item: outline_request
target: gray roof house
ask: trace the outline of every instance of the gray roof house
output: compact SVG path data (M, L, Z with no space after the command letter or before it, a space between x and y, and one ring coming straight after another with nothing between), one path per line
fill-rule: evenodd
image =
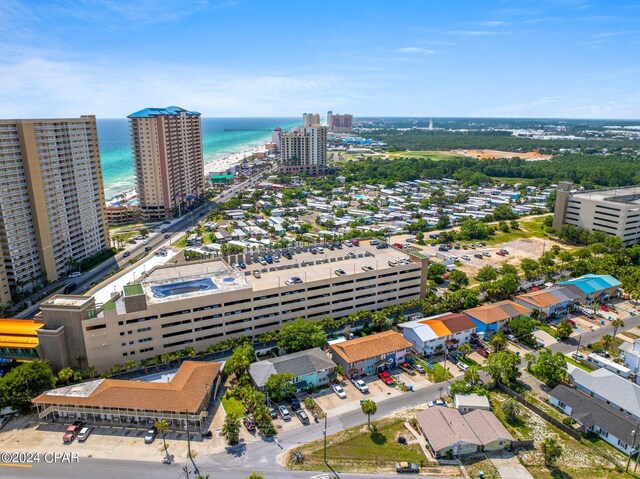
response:
M586 432L594 433L620 450L629 455L633 441L632 432L636 429L637 423L636 419L604 402L593 398L573 388L563 385L558 385L549 394L551 403L560 409L582 426Z
M598 369L589 373L575 366L567 364L568 378L578 390L594 398L604 402L610 404L615 408L640 420L640 386L628 380L621 377L614 373L603 368Z
M268 379L272 374L289 372L293 374L294 378L294 383L299 391L301 391L328 384L331 375L336 364L330 359L326 353L319 348L311 349L253 363L250 366L249 373L252 380L256 387L262 391Z

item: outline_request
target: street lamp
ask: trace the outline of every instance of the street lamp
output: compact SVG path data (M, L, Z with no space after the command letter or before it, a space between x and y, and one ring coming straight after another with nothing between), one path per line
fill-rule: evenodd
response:
M640 422L638 422L636 428L637 429L632 430L631 434L632 436L632 443L631 448L626 466L626 468L625 472L628 472L629 466L630 466L631 458L633 454L638 430L640 427Z

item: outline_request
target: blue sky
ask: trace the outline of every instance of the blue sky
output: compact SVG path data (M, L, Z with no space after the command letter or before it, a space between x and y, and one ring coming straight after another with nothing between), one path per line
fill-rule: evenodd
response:
M0 0L0 118L94 115L101 117L122 117L143 107L177 105L200 111L206 116L296 116L304 111L350 112L357 116L462 116L600 118L640 118L640 0L512 0L350 1L146 0Z

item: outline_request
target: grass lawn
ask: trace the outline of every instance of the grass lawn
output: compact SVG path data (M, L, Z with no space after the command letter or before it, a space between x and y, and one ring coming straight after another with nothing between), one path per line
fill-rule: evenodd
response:
M237 399L230 396L229 397L223 396L221 402L226 413L229 414L233 413L240 417L244 416L244 406L242 402Z
M548 234L544 232L544 217L528 218L527 217L518 220L520 227L517 231L512 229L508 232L497 231L493 236L484 241L488 244L494 245L497 244L512 241L519 239L525 239L533 237L544 238L549 238Z
M594 370L587 366L567 356L566 360L568 364L571 364L587 372L591 372Z
M389 152L386 154L388 158L392 159L397 158L429 158L435 161L452 159L455 158L469 158L460 155L453 152L444 150L442 151L423 151L405 151Z
M445 370L440 364L436 363L432 363L434 369L430 369L427 365L427 361L417 359L415 360L424 367L427 378L432 382L435 383L444 381L453 377L453 376L450 372Z
M537 328L545 332L555 338L557 338L557 330L552 327L546 324L541 323L537 325Z
M413 462L422 466L426 464L424 454L418 444L401 444L396 440L402 435L409 440L413 440L413 435L404 427L402 419L385 419L371 423L375 432L371 432L366 425L353 428L337 433L328 437L327 456L329 462L334 469L343 472L375 472L381 469L393 469L395 462L402 461ZM289 468L301 470L323 471L327 469L323 462L323 440L317 440L293 450L302 452L304 456L304 462L300 464L289 463Z
M460 361L465 364L469 366L480 366L476 361L471 358L467 356L463 357L460 357L459 360Z
M479 477L479 472L482 471L485 479L501 479L500 474L491 461L491 460L485 457L477 457L475 458L470 458L462 459L462 462L470 477L475 478Z

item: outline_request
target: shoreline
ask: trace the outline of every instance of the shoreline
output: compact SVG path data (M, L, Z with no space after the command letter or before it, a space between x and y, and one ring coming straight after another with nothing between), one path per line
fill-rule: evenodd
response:
M242 163L243 159L256 153L261 152L266 150L266 142L260 142L260 144L253 146L246 145L242 151L234 153L226 154L217 157L204 160L204 176L207 177L213 172L226 170ZM112 194L107 195L107 188L103 187L105 191L105 200L107 204L119 201L130 201L138 196L135 187L135 176L134 176L132 185Z

